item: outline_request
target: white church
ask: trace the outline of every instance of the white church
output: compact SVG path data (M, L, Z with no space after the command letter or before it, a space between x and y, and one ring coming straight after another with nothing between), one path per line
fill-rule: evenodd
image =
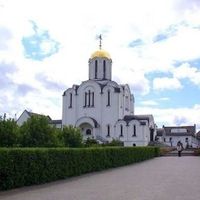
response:
M134 96L131 92L128 84L119 84L112 80L112 60L110 54L106 51L101 49L101 36L100 41L99 49L92 54L89 59L89 75L88 80L84 81L79 85L74 85L66 90L63 94L62 122L62 126L66 126L71 125L80 128L84 139L93 138L101 142L108 142L114 139L121 140L124 144L124 146L146 146L151 141L153 141L156 134L156 129L153 117L152 115L134 115Z

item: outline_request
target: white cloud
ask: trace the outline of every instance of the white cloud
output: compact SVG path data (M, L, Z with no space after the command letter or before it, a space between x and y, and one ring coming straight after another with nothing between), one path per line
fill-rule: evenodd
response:
M147 106L157 106L158 104L156 101L152 100L148 100L146 101L142 101L141 104Z
M196 85L198 85L200 88L200 70L199 70L195 67L191 67L189 63L185 63L180 66L174 69L173 72L174 77L179 78L177 79L182 79L187 78L193 83Z
M182 87L182 86L179 80L175 78L169 78L165 77L163 78L155 78L153 81L153 89L156 90L163 90L167 89L168 90L172 90L181 89Z

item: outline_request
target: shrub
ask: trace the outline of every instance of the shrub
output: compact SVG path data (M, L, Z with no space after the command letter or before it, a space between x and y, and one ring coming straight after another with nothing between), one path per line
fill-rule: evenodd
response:
M0 115L0 147L8 147L17 146L18 140L18 127L14 119L6 119L6 118L5 114L4 117L1 117Z
M69 147L81 147L82 145L83 140L82 135L79 129L71 126L65 126L61 132L61 141L63 142L64 146Z
M50 126L49 124L49 120L46 116L42 116L34 115L25 122L23 124L20 128L20 143L22 147L53 147L58 146L58 141L55 132L55 128Z
M61 179L72 176L76 176L85 173L102 170L107 168L116 167L133 163L141 161L155 157L156 152L154 147L107 147L103 148L70 148L72 149L64 148L0 148L0 190L4 190L19 187L35 184L38 184L56 180Z

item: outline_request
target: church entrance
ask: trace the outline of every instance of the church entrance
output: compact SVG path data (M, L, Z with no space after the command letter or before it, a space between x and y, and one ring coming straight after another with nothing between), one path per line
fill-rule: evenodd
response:
M88 123L81 123L83 124L79 125L79 127L83 135L83 139L92 138L94 138L93 129L93 127Z

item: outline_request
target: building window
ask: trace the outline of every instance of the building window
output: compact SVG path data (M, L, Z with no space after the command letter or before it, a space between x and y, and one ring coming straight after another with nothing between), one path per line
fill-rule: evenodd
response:
M120 125L120 137L123 137L123 125Z
M72 108L72 93L70 93L70 99L69 104L69 108Z
M107 95L107 106L110 106L110 90L108 90Z
M172 137L170 137L169 139L170 143L172 141Z
M163 138L164 142L166 142L166 138Z
M106 76L106 61L104 59L103 64L103 77L105 80Z
M92 102L91 106L94 107L94 92L91 93L92 97Z
M85 100L84 107L88 106L87 105L87 92L85 92Z
M107 125L107 137L110 137L110 125Z
M88 107L90 107L91 103L91 93L89 89L88 96Z
M99 61L95 60L95 80L97 78L98 66L98 62Z
M91 92L89 89L88 92L85 92L84 103L84 107L94 107L94 92Z
M133 136L132 134L133 137L136 136L136 125L133 125Z
M91 129L87 129L86 131L86 135L91 135Z

